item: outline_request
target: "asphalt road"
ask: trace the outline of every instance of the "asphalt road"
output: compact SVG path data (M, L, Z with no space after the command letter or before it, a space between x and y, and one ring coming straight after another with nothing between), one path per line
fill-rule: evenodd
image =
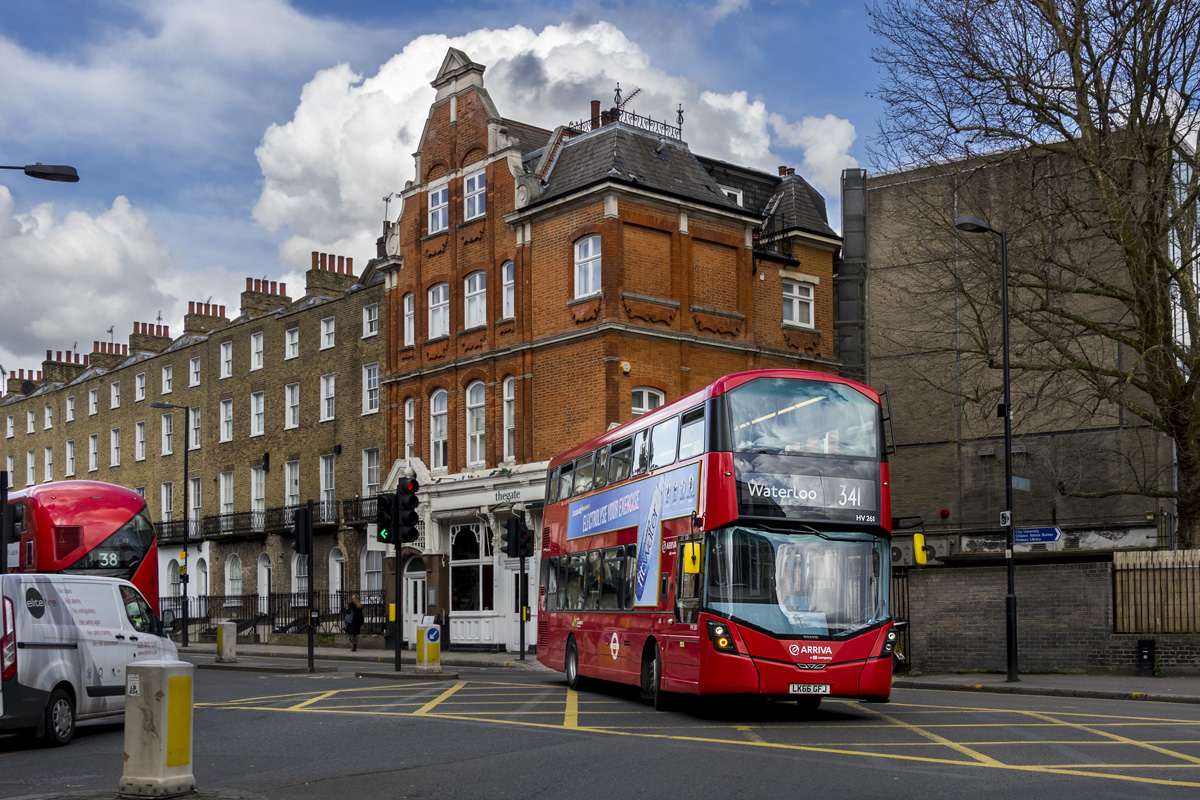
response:
M757 798L819 794L828 797L1013 798L1197 797L1200 786L1200 705L896 690L891 704L864 704L827 700L813 718L800 718L793 705L708 699L659 713L639 701L635 690L605 685L570 693L558 673L536 670L459 668L456 682L412 683L353 677L357 665L325 662L343 672L281 675L197 670L193 770L200 790L238 789L276 800L319 798L569 798L620 797ZM114 791L120 777L124 726L119 722L81 724L76 741L62 749L40 749L14 737L0 737L0 799L69 791Z

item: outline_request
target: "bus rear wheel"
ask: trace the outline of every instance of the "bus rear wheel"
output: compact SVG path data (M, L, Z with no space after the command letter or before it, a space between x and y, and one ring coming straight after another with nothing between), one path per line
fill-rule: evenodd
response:
M797 714L804 719L813 716L817 713L823 696L818 695L805 695L796 699Z
M570 690L578 691L582 683L578 667L578 651L575 639L572 636L567 642L564 668L568 686Z

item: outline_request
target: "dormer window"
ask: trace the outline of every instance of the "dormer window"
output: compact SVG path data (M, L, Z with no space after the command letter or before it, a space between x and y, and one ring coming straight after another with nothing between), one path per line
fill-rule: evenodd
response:
M743 206L743 190L726 186L718 185L719 190L727 197L739 206Z

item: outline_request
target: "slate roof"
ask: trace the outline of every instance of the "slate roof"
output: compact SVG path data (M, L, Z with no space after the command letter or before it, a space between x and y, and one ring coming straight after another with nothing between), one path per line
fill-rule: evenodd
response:
M740 211L740 207L722 193L716 183L684 143L670 139L661 139L650 133L623 123L612 123L585 134L568 139L563 145L548 176L545 187L535 204L546 202L603 181L623 183L729 210Z
M507 127L510 135L520 140L520 150L523 157L545 146L551 135L550 131L517 121L505 118L503 122Z
M788 230L796 228L841 240L828 223L825 201L821 194L798 174L790 174L781 179L780 184L768 205L768 209L774 209L773 218L773 227L780 230Z

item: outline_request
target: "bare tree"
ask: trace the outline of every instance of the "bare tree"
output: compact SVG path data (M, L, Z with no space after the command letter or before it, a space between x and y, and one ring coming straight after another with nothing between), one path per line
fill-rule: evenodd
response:
M1200 264L1197 260L1198 176L1196 137L1200 115L1200 0L878 0L871 9L872 27L882 42L873 55L884 72L877 94L887 107L871 152L878 168L927 168L944 183L914 201L943 233L907 245L909 263L921 264L926 281L915 294L944 315L951 296L957 339L939 344L975 362L977 384L942 388L979 399L993 391L999 358L994 245L985 237L955 235L950 222L956 214L992 215L991 225L1009 232L1015 374L1025 401L1044 415L1131 413L1175 442L1176 484L1137 468L1108 470L1109 485L1088 487L1062 476L1058 490L1084 497L1129 494L1176 497L1182 546L1200 547ZM893 339L911 347L920 325ZM929 335L938 327L933 317L923 317Z

